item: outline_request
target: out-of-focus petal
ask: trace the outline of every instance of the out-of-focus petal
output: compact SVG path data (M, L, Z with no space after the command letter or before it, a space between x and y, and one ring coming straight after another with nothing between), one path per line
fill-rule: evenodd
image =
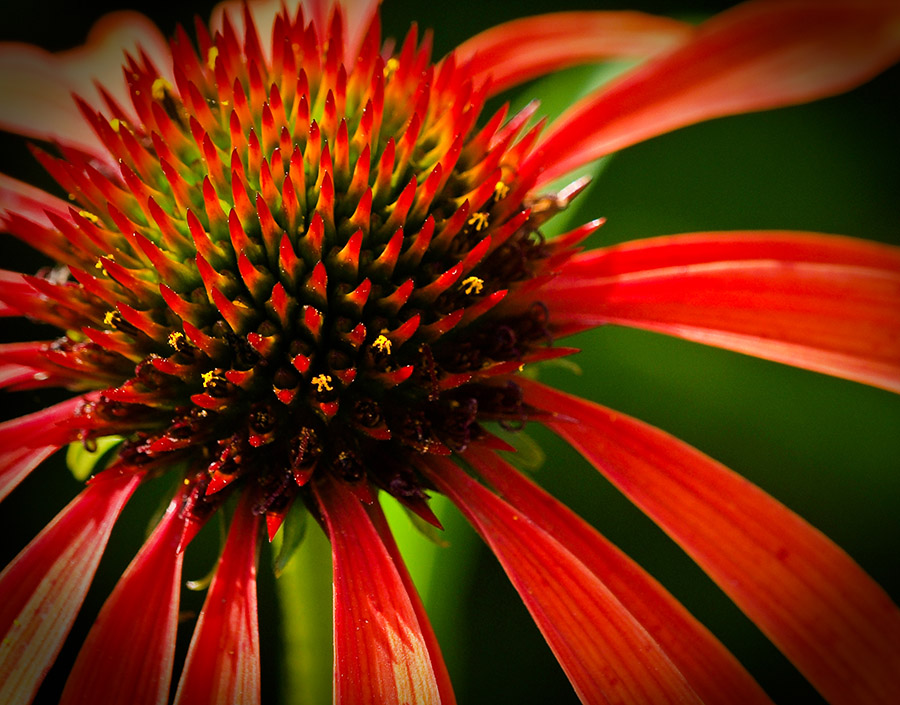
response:
M682 703L699 702L698 698L660 647L592 571L548 532L472 479L449 460L435 456L428 459L426 474L439 490L449 497L483 537L497 557L563 668L583 703Z
M7 210L43 225L52 225L50 221L46 218L45 211L49 210L63 217L67 216L69 204L64 201L33 186L0 173L0 222L2 222L2 211Z
M554 316L561 334L604 323L614 323L665 333L900 392L900 250L885 245L835 236L767 233L715 233L661 238L610 248L578 257L562 268L557 279L541 293L542 300L560 315Z
M0 44L0 95L4 96L0 111L0 129L77 148L100 159L109 159L105 149L79 111L72 97L73 93L80 95L91 105L102 105L101 96L94 83L101 83L122 106L130 106L129 93L122 72L125 50L138 58L144 53L165 78L172 80L172 62L167 43L157 27L146 16L130 11L121 11L104 16L92 28L84 46L54 55L31 45L15 43Z
M836 704L895 703L900 662L900 611L880 588L857 564L829 539L753 484L676 438L627 416L527 380L521 380L527 403L560 416L542 422L568 441L629 498L678 542L830 702Z
M440 649L440 645L435 634L424 606L420 598L379 503L375 502L368 509L368 513L384 545L391 557L408 595L417 618L423 637L431 658L433 670L441 698L442 705L454 705L456 701L450 677Z
M711 18L701 26L692 41L634 70L570 108L541 140L532 159L540 161L544 169L537 188L587 162L662 133L712 118L802 103L846 91L866 81L900 59L900 5L894 0L753 0Z
M256 581L259 516L253 513L250 493L245 493L235 513L226 543L192 638L175 698L175 705L258 705L260 701L260 663L257 606Z
M671 595L660 584L577 515L506 462L495 452L473 445L463 455L464 459L514 507L558 541L600 579L660 646L704 703L727 705L764 705L771 702L764 692L730 652Z
M25 416L10 420L0 424L0 501L4 498L35 468L50 455L73 439L73 430L58 425L73 416L76 410L83 401L85 397L76 397Z
M28 705L58 653L84 599L118 514L141 480L141 474L111 468L97 478L76 498L32 541L0 575L0 635L0 702Z
M124 573L93 624L67 681L61 700L64 705L107 703L128 703L132 705L164 705L168 702L174 655L183 553L178 551L186 520L180 514L183 497L180 493L171 503L166 514Z
M334 585L334 645L335 651L334 704L379 705L383 703L405 703L409 705L430 705L442 702L427 644L405 586L389 553L356 495L336 481L326 481L317 486L316 491L325 526L332 545Z
M457 61L476 81L491 80L489 94L493 95L525 81L573 65L615 58L646 58L684 42L693 32L692 26L674 19L627 11L602 12L561 12L513 20L486 30L466 41L455 52Z

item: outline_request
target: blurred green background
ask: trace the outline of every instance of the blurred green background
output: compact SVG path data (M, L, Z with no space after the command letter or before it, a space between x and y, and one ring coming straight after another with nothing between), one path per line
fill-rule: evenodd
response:
M542 368L540 378L651 422L704 450L766 489L839 543L896 598L900 595L900 576L896 558L900 544L900 400L887 392L653 334L610 327L578 336L580 376L559 366ZM591 242L595 245L668 233L721 229L782 228L841 233L900 244L900 134L895 127L900 71L894 69L852 93L805 106L723 119L662 136L613 156L569 214L573 224L603 215L608 221ZM577 699L499 566L455 512L442 505L448 547L436 548L397 520L415 577L420 582L462 704L576 703ZM536 429L527 430L546 455L535 477L655 575L729 646L778 703L813 703L822 701L759 632L668 538L563 444ZM696 20L732 4L691 0L644 2L478 2L430 3L386 0L383 11L384 34L402 37L412 19L435 30L435 56L441 55L472 34L515 16L567 9L636 9ZM156 482L127 506L77 624L37 701L55 703L81 640L118 576L140 545L148 520L166 492L165 482ZM79 490L58 456L35 472L0 508L3 563L13 556ZM5 3L0 13L0 39L27 41L58 50L80 43L97 16L123 5L112 2L79 7L56 0L38 3ZM280 648L284 618L264 552L259 585L264 702L298 702L305 686L287 685ZM549 112L557 110L601 75L582 68L507 95L517 106L538 94ZM2 135L0 170L50 186L19 139ZM207 17L211 3L179 7L142 1L129 5L155 18L167 33L196 14ZM212 567L218 539L212 526L188 551L185 579L200 578ZM31 272L43 263L19 244L3 238L3 267ZM330 624L330 604L314 605L299 596L289 609L309 626ZM52 394L17 393L4 397L5 416L17 415L52 400ZM330 600L330 573L320 568L309 573L316 590ZM25 340L23 329L4 320L3 340ZM187 593L182 609L197 612L203 594ZM187 619L180 631L182 655L194 620ZM327 671L327 645L316 652Z

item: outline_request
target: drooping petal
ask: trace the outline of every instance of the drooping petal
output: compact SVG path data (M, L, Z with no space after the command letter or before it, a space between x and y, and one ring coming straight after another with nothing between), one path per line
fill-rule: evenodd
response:
M730 652L671 595L654 579L577 515L506 462L494 452L473 444L463 455L464 459L514 507L558 541L600 579L660 646L704 703L763 705L771 702L764 692Z
M466 69L476 81L491 79L489 94L496 94L510 87L544 74L577 64L613 58L645 58L671 48L688 39L694 30L690 25L673 19L636 12L561 12L513 20L486 30L466 41L455 52L457 62Z
M242 499L235 513L224 549L195 628L175 698L175 705L258 705L260 701L260 666L256 581L259 516L252 511L253 504L248 491Z
M753 0L711 18L701 26L692 41L640 67L571 107L542 139L532 160L540 160L544 167L537 188L587 162L662 133L711 118L802 103L846 91L866 81L900 59L900 5L892 0Z
M375 501L368 509L369 515L384 545L391 557L408 595L416 616L432 662L433 669L443 705L454 705L456 701L449 674L441 652L440 646L422 602L420 598L379 503Z
M16 558L0 575L0 635L0 702L28 705L58 653L84 599L118 514L141 480L139 473L111 468L99 476L50 523Z
M699 702L698 698L660 647L592 571L547 531L472 479L448 459L429 457L426 474L436 487L453 501L493 550L563 668L583 703L678 703Z
M575 258L562 268L557 279L541 292L542 300L553 309L561 334L607 322L656 331L900 392L900 248L835 236L780 233L710 233L657 238L599 250Z
M887 595L850 557L817 530L747 480L670 435L627 416L527 380L522 380L526 402L560 417L542 421L571 444L628 497L667 532L700 565L830 702L838 704L895 702L900 661L900 612Z
M334 643L335 649L334 704L379 705L383 703L407 703L411 705L430 705L442 702L427 644L405 586L389 553L356 495L336 481L327 481L315 488L325 527L332 544L334 584Z
M78 149L102 159L107 159L106 150L81 115L72 97L74 92L95 106L103 104L94 82L101 83L122 106L129 105L129 94L121 70L126 49L136 58L142 50L166 79L171 80L171 60L167 43L158 29L149 19L139 13L124 11L106 14L92 28L84 46L55 55L27 44L9 43L0 44L0 95L4 96L0 111L0 128L23 135L56 142Z
M184 494L179 494L171 503L164 517L124 573L93 624L67 681L61 700L62 705L106 703L128 703L132 705L164 705L168 702L174 655L183 553L177 550L185 527L185 519L180 513Z
M40 410L31 414L4 422L0 426L0 501L4 498L39 464L62 446L74 440L72 430L58 425L73 416L76 410L84 400L83 395Z

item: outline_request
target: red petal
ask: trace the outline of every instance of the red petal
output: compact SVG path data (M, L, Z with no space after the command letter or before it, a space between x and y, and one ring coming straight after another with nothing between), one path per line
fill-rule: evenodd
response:
M615 323L661 332L900 392L900 248L834 236L768 233L711 233L652 239L578 256L560 270L559 277L540 293L543 301L552 308L561 333L604 323Z
M235 513L224 549L193 635L175 698L175 705L218 705L222 703L239 703L243 705L258 705L260 701L260 665L256 586L256 569L259 526L260 517L252 512L252 498L246 493Z
M0 501L4 498L35 468L45 459L59 448L72 440L72 431L58 426L60 422L68 420L83 401L84 397L77 397L25 416L14 419L0 424Z
M118 514L140 481L140 474L106 472L93 482L54 519L0 574L0 634L4 635L0 644L0 702L25 704L30 702L58 653L84 599Z
M427 475L459 508L493 550L563 668L581 700L586 703L686 703L699 701L682 676L652 638L593 572L544 529L469 477L450 460L429 457Z
M538 181L537 188L589 161L657 135L707 119L801 103L846 91L868 80L900 58L900 5L892 0L752 0L704 22L691 42L641 67L570 108L543 139L533 159L540 159L545 169Z
M832 704L895 703L900 669L900 612L880 587L872 581L850 557L818 531L754 485L698 451L663 432L617 412L522 379L526 402L548 411L566 415L567 420L551 420L543 422L581 452L601 472L684 548Z
M449 674L441 652L440 646L427 614L395 541L379 503L375 502L366 508L372 521L392 559L405 588L419 623L425 643L431 657L435 677L443 705L455 705L456 701Z
M457 62L476 80L491 79L489 95L493 95L522 82L576 64L620 57L646 57L673 47L689 38L693 31L691 25L668 18L628 11L622 12L562 12L518 19L493 27L464 42L455 52Z
M183 497L180 493L171 503L165 516L124 573L93 624L66 684L61 701L65 705L105 703L128 703L132 705L154 705L168 702L173 663L179 602L182 555L177 549L186 523L180 513Z
M430 705L442 702L427 644L405 586L391 557L362 505L353 493L336 481L327 481L315 488L327 532L332 544L334 583L334 637L335 663L334 702L356 705L382 705L386 703L400 703Z
M772 702L730 652L652 577L572 511L525 477L495 453L472 445L463 456L510 504L558 541L600 579L660 646L704 703L728 705L762 705Z

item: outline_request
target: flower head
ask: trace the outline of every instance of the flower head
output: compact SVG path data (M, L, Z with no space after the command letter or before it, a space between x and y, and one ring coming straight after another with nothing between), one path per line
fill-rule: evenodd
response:
M602 221L548 239L541 228L579 194L586 179L549 193L550 180L617 149L697 120L822 98L864 81L900 57L897 9L890 3L803 3L750 2L694 30L676 21L628 13L566 13L515 22L484 32L433 64L430 34L420 39L414 26L400 45L382 41L377 3L223 6L193 40L180 28L168 48L150 32L124 58L125 86L100 85L97 102L75 95L77 127L68 132L67 113L49 117L23 97L0 115L5 127L52 143L33 152L70 199L64 201L3 176L4 228L57 263L49 274L4 273L0 286L4 312L55 326L57 338L0 347L0 368L6 387L67 387L79 396L0 426L3 496L54 451L71 443L114 448L109 464L0 576L3 695L24 702L32 698L75 618L118 513L141 484L160 476L178 478L169 508L108 599L79 655L62 700L166 702L171 681L183 550L211 515L234 515L175 693L175 703L260 701L256 568L260 526L274 539L289 513L310 512L332 543L334 590L335 700L340 703L453 702L453 691L433 633L376 500L385 494L439 528L428 499L439 491L457 506L494 551L583 702L766 702L766 696L728 652L660 586L586 524L507 463L498 451L512 450L493 430L538 422L568 441L685 548L829 700L890 699L900 615L884 593L839 549L781 505L716 462L650 426L540 384L522 373L535 363L575 353L559 339L608 322L654 330L900 391L900 254L893 248L832 236L761 233L683 235L579 253L577 247ZM484 113L485 101L506 87L570 64L612 56L656 57L575 105L552 127L530 122L537 106ZM10 51L3 65L12 92L55 60ZM153 605L132 628L129 615ZM104 677L111 659L122 675ZM10 78L16 60L28 70Z

